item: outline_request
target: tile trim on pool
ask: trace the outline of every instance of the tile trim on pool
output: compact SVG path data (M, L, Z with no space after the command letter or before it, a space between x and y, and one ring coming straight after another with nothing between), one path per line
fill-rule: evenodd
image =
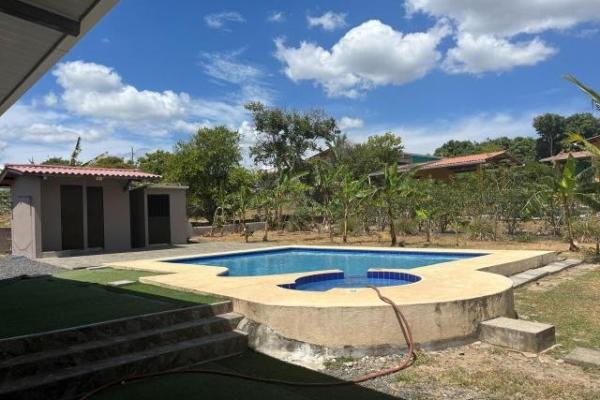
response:
M277 286L314 273L296 273L276 275L235 277L224 278L216 276L227 268L209 266L205 268L157 259L110 263L111 267L167 273L166 274L140 278L142 282L191 292L211 294L231 298L235 311L269 327L282 336L303 342L335 348L344 346L365 347L393 344L402 345L397 325L390 307L380 301L370 288L334 289L323 292L315 292L285 289ZM504 276L547 264L555 259L557 253L548 251L484 250L487 255L411 269L411 273L418 274L423 280L409 285L382 287L382 293L400 305L413 329L415 340L422 344L463 339L475 335L479 321L500 316L514 316L512 282ZM421 253L440 253L435 249L397 249L365 247L352 247L352 250L409 251ZM307 248L328 249L341 249L336 246L278 246L271 249ZM442 253L482 254L482 250L443 249ZM206 254L200 256L249 253L258 250L246 250ZM191 257L183 256L166 260L186 259Z

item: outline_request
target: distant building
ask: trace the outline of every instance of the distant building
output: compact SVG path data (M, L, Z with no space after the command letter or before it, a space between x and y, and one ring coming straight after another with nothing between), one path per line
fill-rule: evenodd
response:
M34 258L40 257L46 252L52 253L66 251L70 254L85 251L120 251L157 245L186 243L189 234L186 210L186 186L149 183L159 180L160 176L133 169L102 168L27 164L7 164L0 175L0 186L10 186L12 206L11 227L12 254Z
M506 151L502 151L492 152L445 158L418 163L418 162L403 164L398 166L399 171L405 171L414 170L416 178L425 177L429 177L438 180L448 180L453 174L468 172L477 172L485 167L505 165L520 165L520 163ZM369 175L369 180L376 179L376 177L384 175L384 171L379 171Z
M542 162L551 163L556 162L560 163L566 161L570 156L578 160L589 160L592 156L590 152L584 150L582 151L561 152L553 156L547 157L539 161ZM597 147L600 148L600 135L598 135L587 139L588 142Z

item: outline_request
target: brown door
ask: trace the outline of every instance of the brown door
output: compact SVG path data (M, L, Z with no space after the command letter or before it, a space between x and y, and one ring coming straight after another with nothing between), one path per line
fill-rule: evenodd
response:
M170 212L169 195L163 194L158 195L147 195L148 209L148 228L149 244L170 244Z
M87 187L86 191L87 203L87 220L88 242L88 247L93 248L104 248L104 225L103 202L103 191L102 187Z
M79 249L84 249L83 224L83 193L82 186L77 186L65 185L61 187L61 212L62 250Z

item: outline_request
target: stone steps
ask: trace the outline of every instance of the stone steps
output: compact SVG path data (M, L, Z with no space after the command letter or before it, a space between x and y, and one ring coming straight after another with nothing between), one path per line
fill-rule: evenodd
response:
M232 302L224 302L211 305L205 305L121 319L79 327L0 340L0 399L62 399L75 398L103 384L134 374L163 371L239 354L247 349L247 335L235 329L243 316L231 312Z
M518 274L513 275L509 277L513 282L513 287L519 287L548 275L556 273L580 264L584 261L576 259L565 259L567 260L553 262L543 267L528 270Z
M155 329L166 327L185 322L232 312L232 302L227 301L209 305L202 305L118 319L72 328L63 329L9 338L0 339L0 361L26 354L55 349L63 349L68 346L130 334L150 329Z
M503 317L488 320L480 323L480 332L479 336L481 340L490 344L505 347L524 352L538 353L554 345L555 343L555 329L553 325Z
M52 373L37 374L7 383L3 383L0 389L0 397L4 400L35 400L72 399L109 382L135 374L139 374L157 372L227 357L246 351L247 337L239 331L233 331L220 334L152 348L142 351L102 360L73 367L61 369Z
M69 346L64 348L27 354L0 362L0 382L21 378L31 375L50 372L59 368L67 368L141 350L157 345L164 345L232 331L242 319L242 315L231 313L218 316L189 321L167 327L143 331Z

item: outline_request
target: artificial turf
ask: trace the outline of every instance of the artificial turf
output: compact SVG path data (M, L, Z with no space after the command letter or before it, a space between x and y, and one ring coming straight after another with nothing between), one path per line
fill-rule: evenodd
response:
M218 300L212 297L197 295L137 283L117 288L106 286L107 282L124 279L134 280L141 275L150 275L146 273L106 269L91 271L86 270L64 272L51 277L45 277L0 281L0 315L2 319L0 326L0 338L4 338L105 321L118 318L168 310L199 304L212 303Z
M362 400L392 400L391 396L354 384L324 387L301 387L269 384L248 380L204 374L191 375L181 374L148 379L124 385L119 385L93 396L90 400L117 400L134 399L139 400L178 399L209 399L213 400L230 399L258 400L273 399L308 400L329 400L333 399ZM229 371L263 377L274 378L292 381L331 382L337 380L329 376L284 362L253 352L247 352L241 355L197 366L198 368Z

